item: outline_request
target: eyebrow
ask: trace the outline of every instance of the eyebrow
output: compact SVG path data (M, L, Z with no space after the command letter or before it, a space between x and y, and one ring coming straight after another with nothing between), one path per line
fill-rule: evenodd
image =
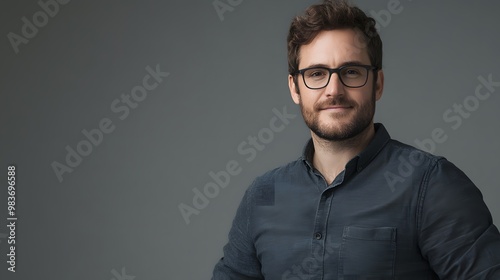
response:
M337 68L348 65L364 65L366 64L360 61L346 61L337 66ZM320 63L316 63L318 64L312 64L304 68L313 68L317 67L330 68L328 65Z

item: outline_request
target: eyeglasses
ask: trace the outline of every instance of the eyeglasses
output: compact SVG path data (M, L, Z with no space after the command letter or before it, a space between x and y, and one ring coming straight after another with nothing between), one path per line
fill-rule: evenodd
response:
M363 87L367 83L369 71L378 69L376 67L368 65L346 65L338 68L314 67L299 70L294 74L302 74L303 80L305 85L310 89L320 89L326 87L329 83L332 74L337 73L342 84L347 87L352 88L356 88Z

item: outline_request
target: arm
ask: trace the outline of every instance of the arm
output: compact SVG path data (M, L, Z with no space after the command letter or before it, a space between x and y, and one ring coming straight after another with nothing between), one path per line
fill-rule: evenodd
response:
M419 207L417 211L419 244L422 254L429 262L431 266L441 279L465 279L469 280L476 279L500 279L500 235L498 230L492 223L492 218L479 190L462 171L445 159L439 159L428 171L424 180L419 197Z
M215 266L212 280L262 280L264 279L260 272L260 263L256 256L255 248L250 233L250 211L252 204L252 186L246 192L241 202L234 219L229 235L229 240L224 249L224 256Z

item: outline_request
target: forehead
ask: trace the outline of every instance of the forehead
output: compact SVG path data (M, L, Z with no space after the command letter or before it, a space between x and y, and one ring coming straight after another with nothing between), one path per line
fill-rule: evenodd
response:
M301 46L299 56L299 69L319 64L326 65L330 67L337 67L347 62L351 62L355 61L370 65L370 61L368 53L366 39L361 31L353 29L337 29L335 30L321 31L309 44Z

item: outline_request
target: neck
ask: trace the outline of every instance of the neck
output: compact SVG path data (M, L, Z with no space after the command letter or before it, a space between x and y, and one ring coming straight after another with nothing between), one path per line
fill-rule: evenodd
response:
M323 139L311 132L315 151L313 158L313 165L323 176L326 180L328 184L331 184L338 174L344 170L346 164L353 158L365 149L374 136L375 132L373 121L367 128L357 135L351 138L339 141L332 141Z

